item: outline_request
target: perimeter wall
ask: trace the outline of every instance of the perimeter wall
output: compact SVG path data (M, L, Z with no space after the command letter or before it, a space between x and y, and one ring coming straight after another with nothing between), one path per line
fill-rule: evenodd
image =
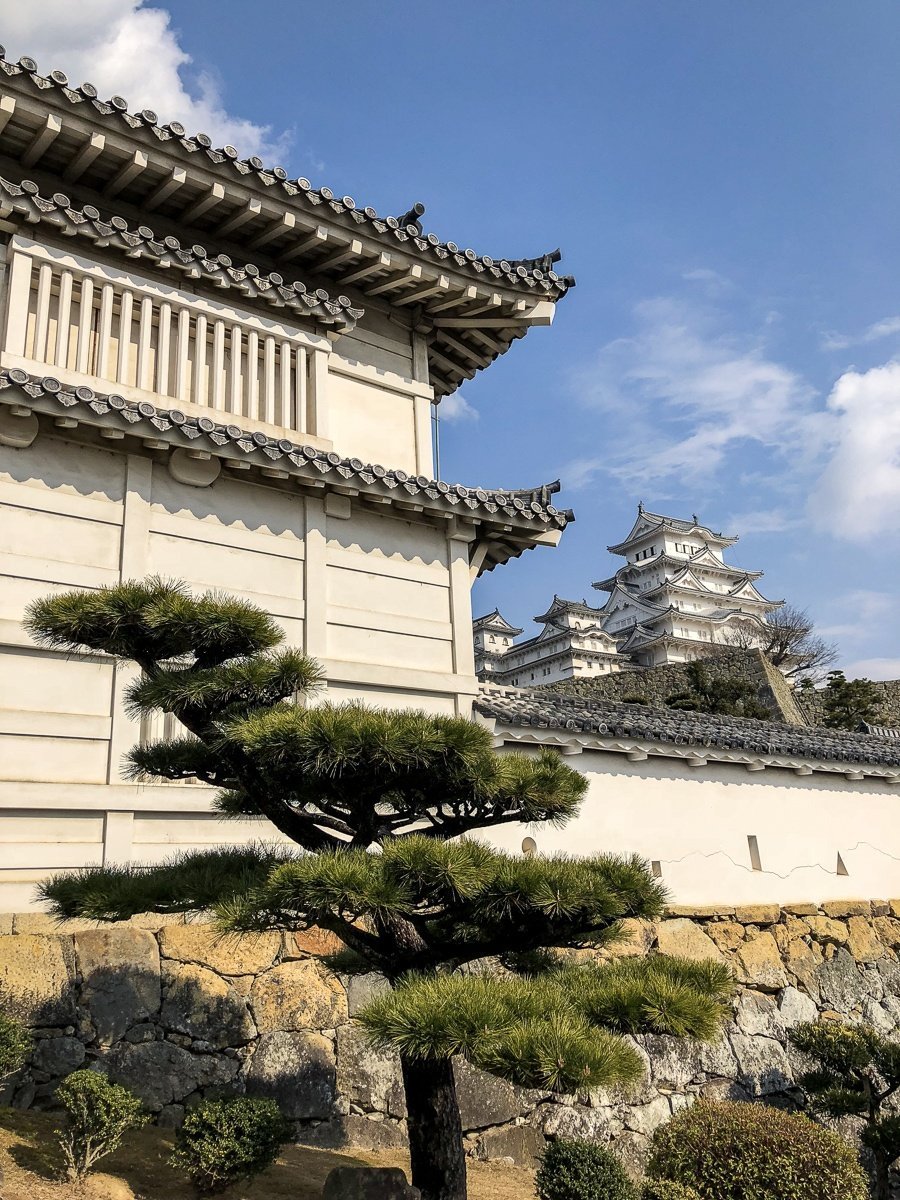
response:
M0 916L0 988L35 1030L31 1063L6 1083L0 1101L24 1108L49 1106L59 1078L80 1067L96 1065L136 1091L162 1124L176 1125L200 1098L242 1093L273 1096L296 1126L298 1140L324 1147L392 1147L404 1144L404 1102L397 1061L370 1049L352 1017L385 983L373 974L350 979L330 973L314 956L338 948L333 938L316 930L296 935L269 934L220 943L204 924L163 924L151 916L123 926L97 927L84 921L55 927L43 913ZM785 1039L790 1026L826 1012L895 1033L900 1025L900 900L674 909L659 923L630 922L630 940L619 953L640 954L650 950L727 961L737 982L733 1009L721 1037L710 1046L656 1036L634 1038L647 1069L643 1081L627 1093L600 1092L585 1102L519 1089L459 1063L457 1081L469 1154L530 1162L547 1138L571 1135L609 1141L632 1162L640 1161L654 1127L699 1096L798 1099L794 1081L802 1067Z

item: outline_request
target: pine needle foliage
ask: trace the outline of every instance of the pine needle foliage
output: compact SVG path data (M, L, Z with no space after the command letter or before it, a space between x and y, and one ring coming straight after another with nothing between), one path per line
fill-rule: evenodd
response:
M900 1157L900 1117L895 1098L900 1092L900 1042L886 1038L872 1027L846 1025L839 1021L821 1020L798 1025L788 1033L791 1043L816 1065L800 1079L814 1109L833 1117L856 1116L864 1121L861 1140L871 1152L875 1168L875 1200L887 1200L890 1195L890 1170Z
M195 596L181 582L152 578L98 590L55 595L31 605L26 623L34 638L59 650L98 652L133 661L141 670L126 699L131 715L171 714L182 727L177 736L134 747L125 764L131 778L196 779L215 787L222 816L267 818L283 837L281 843L180 855L161 865L96 868L54 877L41 890L57 916L119 921L141 912L213 912L222 933L323 927L341 938L357 969L382 971L394 988L363 1017L375 1042L399 1050L405 1086L414 1180L427 1200L464 1200L464 1156L450 1057L459 1053L489 1071L531 1086L568 1091L634 1079L641 1066L625 1035L643 1030L708 1038L717 1028L729 982L718 968L657 958L577 971L560 964L562 950L611 947L623 937L623 919L658 917L665 895L640 858L614 855L535 857L502 854L465 835L511 823L563 824L577 813L588 783L551 748L534 754L496 753L489 730L470 720L411 711L374 710L360 704L303 703L323 679L317 663L284 645L273 619L245 602L213 592ZM502 963L507 977L477 975L479 959Z

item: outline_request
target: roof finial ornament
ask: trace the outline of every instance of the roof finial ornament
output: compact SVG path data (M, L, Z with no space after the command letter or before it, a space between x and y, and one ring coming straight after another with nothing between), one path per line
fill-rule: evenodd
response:
M644 505L643 500L639 500L638 505L638 512L643 514L644 510Z
M698 514L694 513L692 513L692 518L694 525L699 525L699 519Z
M408 211L396 218L402 230L411 225L414 226L420 234L424 231L422 225L420 218L425 214L425 205L420 202L416 202Z

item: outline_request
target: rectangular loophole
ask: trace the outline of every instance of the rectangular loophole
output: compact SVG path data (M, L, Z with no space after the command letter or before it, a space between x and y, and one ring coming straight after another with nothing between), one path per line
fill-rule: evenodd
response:
M661 862L660 860L651 860L651 873L653 878L662 878Z
M757 837L749 834L747 838L752 871L761 871L762 869Z

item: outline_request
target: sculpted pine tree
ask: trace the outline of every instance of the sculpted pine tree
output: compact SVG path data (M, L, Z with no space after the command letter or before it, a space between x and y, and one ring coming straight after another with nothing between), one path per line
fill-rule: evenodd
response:
M99 651L135 662L142 669L127 698L133 714L170 713L185 727L185 737L134 747L125 765L132 778L199 779L219 789L217 807L226 816L265 816L296 848L264 846L187 854L157 867L94 868L52 879L42 890L57 914L116 921L140 912L213 911L223 931L324 928L341 938L358 969L381 971L393 987L360 1015L374 1042L398 1050L406 1096L413 1181L427 1200L465 1200L465 1162L451 1058L461 1054L476 1066L531 1087L572 1092L633 1080L642 1072L639 1057L622 1035L645 1030L707 1038L718 1025L729 982L721 967L654 956L580 968L563 965L554 948L606 947L621 938L621 918L657 916L664 896L641 860L621 857L527 858L498 853L463 835L510 822L564 822L576 812L587 782L550 750L535 755L497 754L486 729L466 719L298 701L321 682L317 664L281 645L282 635L272 619L250 605L220 595L191 596L184 585L152 579L94 592L60 594L33 604L27 623L35 638L58 649ZM487 974L457 968L496 959L507 969Z

